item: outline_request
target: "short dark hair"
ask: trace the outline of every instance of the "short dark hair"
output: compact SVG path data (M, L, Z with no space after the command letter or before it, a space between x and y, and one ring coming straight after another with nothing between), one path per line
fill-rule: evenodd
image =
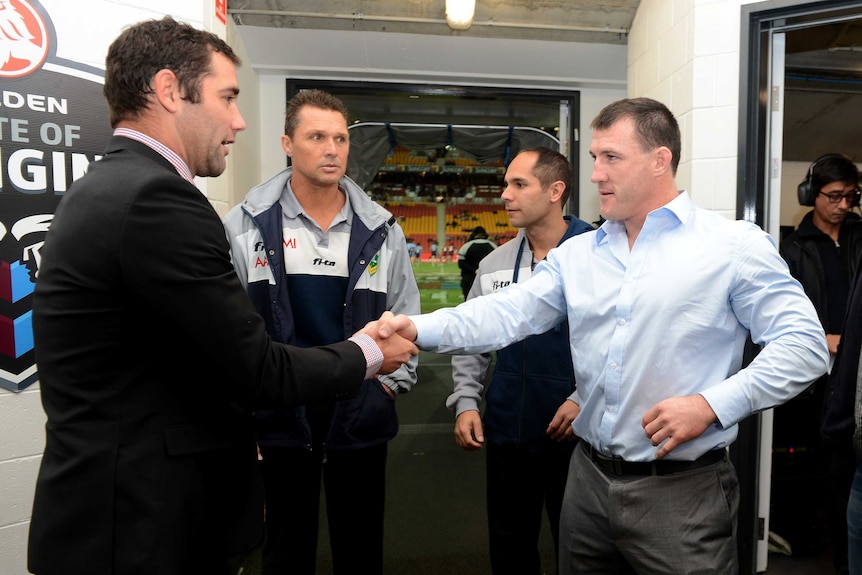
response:
M284 131L285 135L292 137L295 130L299 123L298 114L303 106L310 106L325 110L339 111L347 123L348 119L348 112L346 106L341 100L329 93L318 89L309 89L298 92L288 103L286 110Z
M538 154L532 172L539 180L543 189L547 189L554 181L563 181L565 186L561 199L561 205L565 206L571 194L574 181L574 171L572 165L564 155L557 151L543 146L526 148L518 152L518 155L528 152Z
M676 174L681 152L681 137L678 122L670 111L664 104L649 98L621 99L608 105L595 117L590 126L595 130L601 130L608 129L618 121L627 118L631 118L635 125L635 135L643 151L649 151L662 146L667 147L672 154L671 165L672 174Z
M834 182L840 182L847 186L859 187L859 182L860 178L859 171L855 163L848 156L838 153L830 153L822 156L815 161L810 169L811 175L810 179L812 189L816 197L817 192L821 191L823 187Z
M242 63L230 46L215 34L197 29L190 25L167 16L159 20L149 20L128 26L110 45L106 58L105 81L103 92L109 106L111 127L115 127L120 121L138 118L149 104L149 96L153 93L152 80L160 70L169 69L175 74L184 92L184 99L197 104L200 100L200 88L203 78L212 72L212 52L220 52L238 66Z

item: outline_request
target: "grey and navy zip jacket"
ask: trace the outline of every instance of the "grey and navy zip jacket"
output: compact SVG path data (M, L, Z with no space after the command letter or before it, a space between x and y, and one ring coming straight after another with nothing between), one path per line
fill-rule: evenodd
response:
M232 208L225 218L225 225L235 269L257 310L264 318L268 332L274 340L288 344L310 346L329 342L302 342L302 327L294 316L290 295L326 302L325 293L333 288L333 280L324 275L285 275L285 247L282 207L279 200L288 185L293 169L287 168L251 190L241 204ZM387 310L397 314L420 314L419 293L406 247L405 235L392 214L371 200L357 184L345 175L338 185L346 193L353 214L347 248L347 289L341 310L321 309L314 312L315 322L328 322L323 326L313 326L319 331L328 331L336 341L346 339ZM415 383L418 357L414 358L391 374L365 381L358 396L336 403L332 423L325 441L327 449L357 449L385 442L397 435L398 423L394 399L381 387L382 383L397 393L408 392ZM267 410L255 412L260 445L312 448L312 439L304 405L291 410ZM336 289L343 290L343 282Z
M547 332L529 337L497 351L494 371L484 397L483 429L487 441L504 446L522 446L535 451L546 449L554 444L545 431L563 401L575 398L576 385L572 360L567 319ZM516 236L480 260L478 272L467 299L493 293L513 283L522 282L531 277L533 254L522 228ZM457 416L468 410L479 410L487 371L491 362L491 353L452 357L454 390L445 403ZM563 216L570 224L560 243L571 237L594 229L590 224L572 216Z

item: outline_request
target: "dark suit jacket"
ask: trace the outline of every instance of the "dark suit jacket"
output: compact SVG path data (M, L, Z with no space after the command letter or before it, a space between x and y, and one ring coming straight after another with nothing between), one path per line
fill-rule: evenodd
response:
M272 342L232 268L223 224L205 196L150 147L126 138L113 137L103 157L62 198L46 238L33 299L33 325L42 401L47 415L47 439L36 488L30 533L29 569L38 575L179 574L220 572L227 558L247 551L261 541L263 505L251 416L254 407L299 404L356 393L364 379L365 359L358 346L350 342L303 350Z

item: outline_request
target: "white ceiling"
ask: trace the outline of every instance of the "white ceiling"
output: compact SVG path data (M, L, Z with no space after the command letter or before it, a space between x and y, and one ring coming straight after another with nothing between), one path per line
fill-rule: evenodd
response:
M483 38L533 39L556 41L600 43L624 45L640 0L477 0L473 24L468 31L450 30L445 21L445 0L228 0L228 10L238 25L303 29L349 30L478 37Z

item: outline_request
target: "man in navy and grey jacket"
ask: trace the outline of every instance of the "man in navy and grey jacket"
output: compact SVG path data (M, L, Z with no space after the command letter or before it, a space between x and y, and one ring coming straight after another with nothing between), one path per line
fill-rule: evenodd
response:
M231 210L225 221L235 268L273 339L306 347L342 339L384 312L419 313L420 301L403 231L390 213L374 202L345 174L349 149L346 109L341 101L324 91L301 91L288 103L282 147L293 164L249 192L243 203ZM383 575L383 522L387 444L399 430L394 398L400 393L409 391L416 380L416 357L395 372L366 380L357 397L342 401L310 403L292 410L256 411L257 435L266 490L266 540L263 551L263 574L315 575L321 479L325 493L334 574L355 573L356 564L368 575Z
M541 565L538 547L543 508L547 510L554 542L558 548L558 524L570 457L576 443L571 424L579 408L569 399L576 389L566 321L544 334L532 336L498 351L493 375L485 395L484 423L479 412L484 383L491 360L491 353L452 357L454 391L446 403L456 414L455 434L458 445L471 452L486 445L488 525L492 575L535 575L556 570L556 565ZM535 266L543 260L548 251L574 235L593 230L591 225L573 216L562 216L570 194L573 177L571 165L563 155L546 147L522 150L507 167L503 197L512 226L520 228L517 236L483 258L467 299L489 294L530 277Z

